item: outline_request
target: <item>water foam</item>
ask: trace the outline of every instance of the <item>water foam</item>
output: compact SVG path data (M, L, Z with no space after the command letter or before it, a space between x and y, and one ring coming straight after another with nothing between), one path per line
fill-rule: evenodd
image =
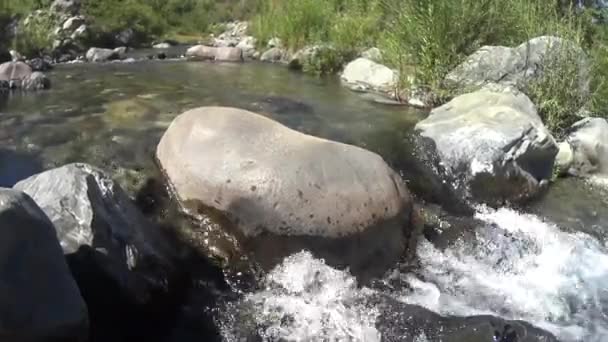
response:
M358 289L356 279L346 272L334 269L326 265L323 260L315 259L310 252L303 251L287 258L266 276L266 289L247 295L244 301L252 306L259 335L266 341L354 341L379 342L381 336L374 326L379 313L376 309L365 307L362 301L368 289Z
M442 251L425 241L419 245L418 253L422 266L420 278L410 275L406 276L414 292L404 294L400 299L408 303L421 305L441 314L460 315L465 316L481 314L489 314L509 319L521 319L553 332L565 341L599 342L608 340L608 248L592 237L581 233L572 234L560 231L558 227L535 216L524 214L508 209L493 210L481 207L475 216L488 224L476 231L476 242L462 241Z

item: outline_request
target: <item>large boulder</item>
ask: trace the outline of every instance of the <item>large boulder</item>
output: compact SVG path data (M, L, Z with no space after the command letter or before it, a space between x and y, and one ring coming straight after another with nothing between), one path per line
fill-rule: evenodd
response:
M240 48L232 47L218 47L215 51L215 61L226 62L243 62L243 53Z
M398 76L396 72L385 66L368 59L361 57L347 64L341 76L342 80L351 87L363 90L374 90L387 91L394 90L397 84Z
M85 164L69 164L28 178L16 184L14 188L25 192L34 199L55 225L57 235L65 254L72 255L88 248L98 252L92 255L86 268L100 270L118 286L124 294L127 294L137 302L146 302L155 290L164 287L171 272L171 263L169 249L157 227L146 220L119 186L100 170Z
M507 201L520 202L537 194L551 177L557 149L555 141L540 119L533 104L527 96L510 87L489 86L477 91L459 96L442 106L434 109L427 118L415 125L422 137L430 139L442 163L457 183L468 195L491 204L501 204Z
M558 166L562 172L570 175L582 177L592 175L608 175L608 120L601 118L586 118L574 124L570 129L569 133L565 141L560 144L560 150L558 161Z
M336 266L349 266L355 274L363 276L381 273L403 254L406 245L413 242L415 235L410 224L411 198L400 176L391 169L380 156L363 149L299 133L265 117L240 109L221 107L203 107L183 113L174 120L160 141L156 154L161 167L182 205L191 213L201 210L219 211L228 221L224 227L227 232L236 232L243 245L263 266L272 267L285 256L306 248Z
M37 90L46 89L50 87L50 80L43 74L39 72L33 72L31 67L25 63L21 62L7 62L0 65L0 83L5 83L10 89Z
M564 67L562 63L576 63L578 87L571 91L577 91L583 98L589 96L589 67L588 60L583 50L573 42L561 38L550 36L542 36L530 40L514 48L501 46L484 46L470 56L447 75L445 79L446 85L464 88L474 88L493 83L498 83L517 86L520 90L525 90L531 82L540 78L546 70Z
M62 341L73 342L87 340L88 320L87 308L67 265L52 224L47 217L30 197L19 191L8 189L0 189L0 263L1 267L0 286L0 340L18 342L45 341Z

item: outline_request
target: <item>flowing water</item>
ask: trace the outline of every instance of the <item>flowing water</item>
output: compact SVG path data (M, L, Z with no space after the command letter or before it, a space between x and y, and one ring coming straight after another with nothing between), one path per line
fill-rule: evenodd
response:
M522 320L550 332L563 341L599 342L608 340L608 183L601 179L588 182L569 179L556 182L544 199L521 212L506 208L494 209L477 207L469 231L441 245L431 237L422 237L417 249L418 265L397 265L382 279L362 288L347 271L331 268L305 251L291 256L260 280L258 289L222 304L217 324L225 341L251 340L253 334L266 341L516 341L492 327L489 335L485 334L489 315L509 320ZM147 178L158 175L152 156L161 135L175 116L187 109L205 105L223 105L241 107L265 114L299 131L364 147L377 152L407 177L413 158L410 136L416 122L425 116L424 112L373 103L341 87L337 79L308 77L276 66L257 64L216 64L166 61L122 64L58 66L50 75L54 89L36 94L13 94L0 99L0 186L10 186L20 179L42 170L76 161L89 163L108 170L133 194ZM550 341L548 336L534 339L521 338L517 341ZM411 187L417 187L417 179L408 179ZM534 328L523 324L532 337Z

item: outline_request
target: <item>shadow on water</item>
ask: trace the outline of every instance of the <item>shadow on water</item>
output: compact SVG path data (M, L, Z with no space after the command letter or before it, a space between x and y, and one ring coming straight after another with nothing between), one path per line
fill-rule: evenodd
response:
M43 167L41 161L36 156L5 149L0 149L0 187L11 187L21 180L31 176L42 171Z

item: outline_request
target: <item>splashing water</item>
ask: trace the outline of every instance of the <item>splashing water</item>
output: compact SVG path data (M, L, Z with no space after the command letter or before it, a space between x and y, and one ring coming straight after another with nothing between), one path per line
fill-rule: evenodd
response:
M264 341L364 341L373 342L380 341L380 334L375 327L375 322L379 312L364 305L361 301L368 289L358 289L355 278L346 272L334 269L326 265L323 260L315 259L310 252L303 251L287 258L266 276L266 289L249 295L243 301L252 306L258 332ZM223 334L225 338L234 332L224 330ZM233 336L226 339L230 340L239 340ZM234 327L224 327L230 330Z
M581 233L572 234L560 231L558 227L535 216L522 214L510 209L492 210L480 207L476 217L488 224L476 231L476 242L460 241L453 246L442 251L425 241L419 245L418 253L421 263L421 279L409 274L407 278L414 291L400 297L404 302L420 305L444 315L463 315L489 314L509 319L525 320L554 333L564 341L600 342L608 340L608 248L592 237Z

